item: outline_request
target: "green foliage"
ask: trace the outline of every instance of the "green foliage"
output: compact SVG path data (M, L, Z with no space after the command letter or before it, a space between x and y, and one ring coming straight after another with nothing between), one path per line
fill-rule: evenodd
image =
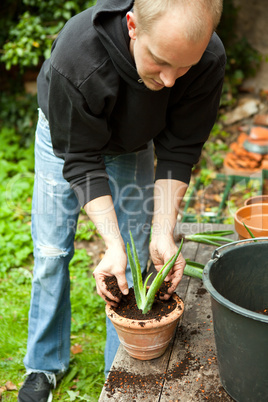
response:
M37 110L37 99L35 95L27 94L17 94L9 95L4 92L0 94L0 121L3 127L15 130L17 135L16 139L20 147L29 147L33 141L37 120L38 115Z
M19 65L21 69L27 66L37 66L42 56L46 58L49 57L50 52L48 50L51 46L54 34L62 28L62 24L52 27L43 27L41 19L39 16L32 16L29 12L25 12L21 17L17 25L12 27L9 32L10 34L9 41L3 45L3 54L0 60L5 63L7 70L8 70L14 65Z
M207 167L209 161L211 166L212 165L217 169L221 168L223 166L223 162L226 154L229 148L227 144L226 144L220 139L216 139L218 140L210 140L205 143L203 150L203 157L201 161L201 166L203 167Z
M8 29L6 37L0 36L2 52L0 59L5 65L8 70L13 66L19 65L22 72L27 67L31 67L36 66L41 63L44 59L49 57L52 43L67 20L68 20L74 15L93 5L95 1L71 1L63 2L59 0L50 0L45 2L40 0L22 0L21 4L15 3L16 12L10 15L11 20L9 20ZM2 22L3 16L0 20Z
M208 187L211 183L216 177L217 173L213 170L208 169L204 168L203 168L200 173L200 181L203 185L203 187Z
M260 194L261 188L261 182L257 179L253 179L243 178L238 182L230 189L228 197L226 201L226 207L229 216L233 216L236 210L244 205L244 201L248 198Z
M230 46L226 46L226 50L228 61L226 68L226 76L225 85L229 87L229 90L232 90L235 95L237 93L238 89L246 78L250 77L255 75L259 67L262 60L262 56L260 54L257 50L253 49L246 38L242 38L235 42Z
M34 176L33 172L34 166L34 160L33 143L28 148L22 149L20 145L21 138L14 129L4 127L0 133L0 236L0 275L15 267L20 267L27 264L31 261L32 253L30 222L31 200Z
M239 12L239 9L235 7L232 0L225 0L223 3L223 14L219 25L217 31L224 44L227 56L227 61L225 79L221 101L221 105L227 105L231 104L235 101L234 97L237 93L239 88L245 79L251 76L254 76L259 68L262 57L258 51L253 48L245 37L237 37L236 30L237 16Z
M224 139L228 138L230 135L229 133L225 131L220 123L216 122L214 125L210 134L211 139L220 137Z
M84 401L92 401L92 398L88 395L86 394L82 396L79 395L79 392L69 391L67 391L70 398L69 401L81 400Z
M77 401L82 400L87 400L91 402L97 402L104 382L104 359L103 355L105 343L105 318L104 301L96 294L95 281L90 271L91 259L84 250L76 250L75 255L70 265L72 317L71 334L71 342L72 346L79 344L81 348L81 353L71 354L70 366L68 371L59 384L53 395L53 401L66 401L75 400L70 398L75 396ZM30 303L31 283L32 275L31 268L12 269L0 277L0 323L1 327L0 336L0 377L3 385L9 380L19 388L24 378L25 369L23 365L23 358L26 352L28 320L28 311ZM3 401L6 397L11 401L17 401L17 392L9 392L7 396L4 392Z
M100 236L97 231L96 227L92 221L83 219L79 219L76 233L75 240L79 241L83 241L84 240L89 241L93 240L94 236L96 236L100 237Z
M206 171L213 168L213 170L222 168L224 159L227 151L229 150L229 146L226 143L226 139L231 135L223 130L221 123L216 123L213 127L209 140L205 144L202 151L202 158L200 162L201 167Z
M0 383L2 387L9 380L18 387L18 383L22 382L22 372L24 375L23 358L26 352L27 332L27 319L30 300L31 278L30 272L26 269L13 269L4 275L0 272L0 324L1 328L0 335ZM17 400L14 394L14 400L10 394L10 400L15 402ZM5 393L2 398L5 400Z

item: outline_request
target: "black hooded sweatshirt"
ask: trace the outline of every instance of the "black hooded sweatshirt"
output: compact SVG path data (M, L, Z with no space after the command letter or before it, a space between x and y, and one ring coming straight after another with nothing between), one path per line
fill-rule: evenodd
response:
M171 178L189 183L192 166L197 163L200 156L203 144L207 140L216 118L222 87L226 58L224 48L218 36L214 33L208 46L199 63L191 68L185 75L177 79L174 86L157 91L150 91L140 80L129 50L129 39L125 14L133 7L133 0L99 0L96 5L75 16L68 21L53 44L50 59L45 61L38 77L38 103L49 121L53 147L55 155L64 159L63 175L75 192L82 206L92 199L111 193L103 159L103 155L135 152L146 147L149 141L153 140L157 158L156 179Z

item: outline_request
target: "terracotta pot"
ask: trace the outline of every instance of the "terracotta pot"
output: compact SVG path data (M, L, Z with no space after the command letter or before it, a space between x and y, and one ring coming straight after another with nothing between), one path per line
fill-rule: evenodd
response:
M264 203L259 203L255 204L244 206L237 210L234 217L235 225L235 229L239 236L239 240L251 238L250 234L248 232L244 226L243 223L247 226L255 237L268 237L268 204Z
M165 351L174 334L177 325L181 320L184 309L184 302L174 293L173 298L177 303L176 308L169 314L158 321L154 319L146 320L134 320L123 317L119 315L108 305L106 305L106 313L107 315L113 323L119 337L121 343L130 356L140 360L150 360L161 356Z
M249 205L259 203L268 203L268 195L260 195L256 196L253 196L245 200L244 205Z
M226 175L245 176L247 177L252 176L257 177L261 177L262 171L261 167L249 169L251 168L247 167L249 168L241 168L237 167L237 168L232 167L232 166L229 161L227 155L223 162L224 170L224 171Z

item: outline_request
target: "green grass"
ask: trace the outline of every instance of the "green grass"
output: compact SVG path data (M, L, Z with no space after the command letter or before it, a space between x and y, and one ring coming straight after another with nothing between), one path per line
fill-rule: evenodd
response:
M104 301L96 294L94 278L89 273L90 257L88 257L85 250L77 250L70 265L71 285L72 318L71 339L71 345L81 345L82 352L77 354L71 354L71 360L69 370L54 392L54 401L73 401L67 391L79 392L79 396L85 396L82 400L97 401L104 382L104 359L103 355L105 339L105 324ZM4 385L7 381L11 381L19 388L23 380L24 369L23 360L26 351L28 315L31 287L31 273L28 269L20 268L14 268L0 278L0 324L1 328L0 335L0 387ZM5 400L16 401L17 392L4 392ZM86 399L85 394L91 397Z
M26 148L21 148L19 137L13 129L3 128L0 132L0 298L0 401L1 399L1 389L9 380L19 389L24 379L25 369L23 365L23 358L26 352L28 321L28 313L30 301L33 259L30 228L31 216L31 198L33 186L33 169L34 165L33 144ZM92 262L85 249L76 251L70 266L72 314L71 339L72 346L80 344L81 352L76 354L71 353L70 368L54 392L54 401L97 401L105 379L103 374L104 365L105 321L104 301L97 295L95 288L95 281L91 274ZM76 240L94 240L95 232L94 227L90 226L78 233ZM17 401L17 391L5 391L2 395L2 401Z

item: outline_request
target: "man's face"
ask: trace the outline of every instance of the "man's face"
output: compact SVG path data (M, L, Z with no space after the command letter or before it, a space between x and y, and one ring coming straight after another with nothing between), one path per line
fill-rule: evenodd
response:
M206 37L197 42L189 41L183 34L183 27L179 30L178 21L174 14L168 13L161 17L154 23L148 33L137 31L136 24L136 17L132 12L128 12L127 18L130 41L130 51L135 61L138 74L143 81L146 87L154 91L158 91L165 87L172 87L175 83L176 79L184 75L191 67L199 62L208 44L211 37L212 27L208 27L208 32Z

